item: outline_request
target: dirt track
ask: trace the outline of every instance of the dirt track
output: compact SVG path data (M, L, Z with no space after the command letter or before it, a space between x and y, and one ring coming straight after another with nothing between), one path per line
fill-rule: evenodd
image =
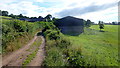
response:
M45 38L44 40L43 36L34 36L34 37L28 44L16 51L8 55L3 57L2 60L2 66L22 66L22 64L27 57L27 55L28 55L32 52L27 51L34 42L39 38L43 39L42 40L41 39L42 43L37 45L41 45L39 47L38 53L37 51L36 57L26 66L41 66L41 65L43 61L45 56L44 57L45 53L44 47L45 45Z
M45 49L44 51L45 43L45 38L44 40L43 36L41 36L43 42L42 43L40 46L36 56L28 65L29 66L41 66L42 63L44 59L45 55Z

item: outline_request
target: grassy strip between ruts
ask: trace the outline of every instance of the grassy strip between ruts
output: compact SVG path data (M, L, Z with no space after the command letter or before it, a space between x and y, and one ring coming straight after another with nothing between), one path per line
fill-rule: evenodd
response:
M40 45L37 44L41 44L41 40L40 42L41 38L37 38L39 39L36 39L34 43L30 46L30 48L25 51L30 51L31 52L34 47L38 48Z
M37 52L39 49L38 47L35 51L28 55L28 56L22 64L24 66L30 63L32 59L36 56Z
M40 49L38 48L41 43L41 38L37 38L36 40L27 51L32 51L33 48L34 51L33 52L27 56L27 57L22 64L24 66L25 66L31 62L32 59L33 61L33 59L36 55L38 50ZM35 50L34 49L35 46L36 49Z

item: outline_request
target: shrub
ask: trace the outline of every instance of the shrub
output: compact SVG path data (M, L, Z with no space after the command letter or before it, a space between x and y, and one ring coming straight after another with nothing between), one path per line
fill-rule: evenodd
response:
M21 21L17 20L15 20L13 24L14 26L14 30L15 28L16 32L25 32L26 30L26 22Z
M59 32L55 30L46 30L44 33L45 37L51 40L55 40L60 39L59 34Z
M82 60L83 56L81 54L81 48L69 48L71 49L66 49L64 52L64 53L66 56L66 58L69 64L69 66L84 66L85 63L83 59Z

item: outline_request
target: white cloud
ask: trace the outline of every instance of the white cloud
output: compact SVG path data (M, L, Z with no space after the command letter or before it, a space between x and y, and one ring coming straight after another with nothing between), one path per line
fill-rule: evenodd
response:
M24 15L30 16L31 18L32 16L40 16L41 15L41 16L44 16L47 15L47 11L48 9L46 9L44 7L36 6L36 5L33 5L33 2L29 2L29 1L22 1L17 3L9 4L9 5L7 4L3 4L2 7L0 7L0 9L9 11L9 13L12 13L17 15L20 14L20 13ZM36 10L43 11L41 14L40 12L36 12ZM8 7L10 7L8 8ZM44 10L44 11L43 10Z
M114 8L110 8L106 10L102 11L96 12L85 14L81 16L75 16L77 17L85 19L85 20L90 19L92 21L96 23L98 23L98 21L103 21L109 23L107 22L118 21L118 13L117 15L118 11L117 9L116 11L117 7L112 7ZM113 12L110 12L111 11Z
M36 2L44 2L44 0L36 0Z
M101 0L4 0L0 2L0 10L5 10L9 11L9 12L14 14L18 14L22 13L23 15L32 16L43 16L43 17L47 15L47 14L51 14L56 17L61 17L59 16L54 13L62 11L66 9L76 8L77 7L82 8L92 5L99 5L108 4L120 1L118 0L103 0L105 1ZM99 20L103 20L107 22L110 21L114 21L118 14L116 13L118 13L117 9L117 5L116 7L108 8L110 9L105 9L102 11L98 11L85 14L81 15L77 15L76 17L87 19L89 19L96 22ZM43 3L48 3L49 6L49 3L53 3L55 5L48 7L47 7L43 5L43 7L42 7L38 5L32 4L35 2L36 2L40 4L42 3L45 4ZM77 11L76 9L75 11Z
M0 4L7 4L10 3L18 1L16 0L2 0L1 2L0 0Z
M109 4L116 3L116 6L115 7L111 7L100 11L92 12L85 14L82 15L81 13L81 15L77 14L75 15L78 15L74 17L82 18L87 20L88 19L92 20L92 21L97 23L99 20L106 22L118 21L118 10L117 6L118 8L117 4L118 0L104 0L106 1L98 0L86 0L88 1L84 0L79 0L81 1L78 0L74 0L76 1L71 1L74 3L69 2L71 3L67 3L67 7L70 7L68 8L67 9L70 9L74 8L79 7L80 9L91 5L99 5L97 6ZM66 9L67 8L62 9L64 10L67 14L67 11L65 11ZM75 10L71 12L75 12L78 10Z

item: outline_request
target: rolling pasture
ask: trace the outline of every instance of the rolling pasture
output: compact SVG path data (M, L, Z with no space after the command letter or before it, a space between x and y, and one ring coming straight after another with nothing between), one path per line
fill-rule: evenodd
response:
M105 32L100 32L99 25L94 25L89 28L85 28L84 30L84 33L80 34L82 35L76 36L71 36L65 35L66 38L70 39L71 43L72 41L72 46L70 48L76 49L74 48L80 48L81 50L81 56L82 54L81 58L77 58L79 59L83 59L85 64L85 66L118 66L118 25L105 25L104 29L102 30Z

